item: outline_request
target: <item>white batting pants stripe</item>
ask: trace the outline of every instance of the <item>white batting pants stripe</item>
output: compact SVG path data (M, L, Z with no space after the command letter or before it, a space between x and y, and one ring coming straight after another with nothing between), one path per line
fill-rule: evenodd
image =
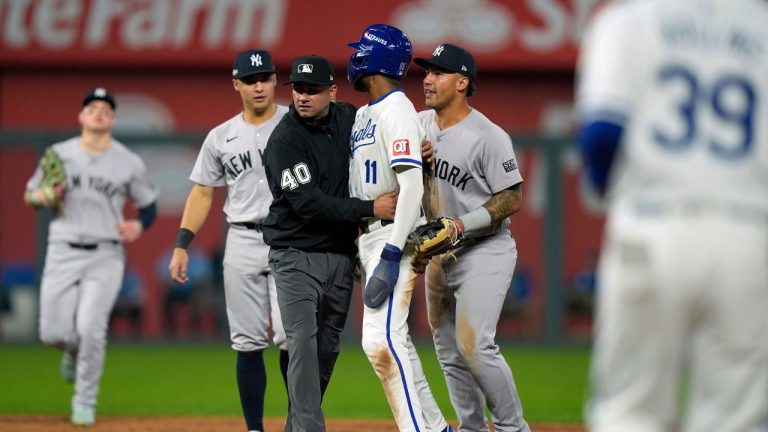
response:
M391 321L394 290L389 296L387 308L388 308L386 329L387 341L390 350L397 364L400 377L402 383L407 404L413 425L416 431L420 431L419 427L410 397L406 375L404 374L402 363L396 351L391 338Z

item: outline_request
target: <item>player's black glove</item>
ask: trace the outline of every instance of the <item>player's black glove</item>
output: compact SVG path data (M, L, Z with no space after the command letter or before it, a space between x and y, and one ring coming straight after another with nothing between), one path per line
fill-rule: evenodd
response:
M400 263L403 253L398 247L387 243L382 251L380 260L367 283L364 290L364 302L367 307L376 309L383 304L393 291L398 280Z
M410 243L414 244L417 256L428 258L445 253L458 247L462 244L463 236L461 225L452 219L447 217L440 217L418 226L409 234L408 239Z

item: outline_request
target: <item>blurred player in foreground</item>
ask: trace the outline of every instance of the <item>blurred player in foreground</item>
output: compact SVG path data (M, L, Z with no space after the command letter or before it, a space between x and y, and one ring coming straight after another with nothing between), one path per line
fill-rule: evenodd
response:
M610 3L592 22L581 57L577 99L582 130L580 139L589 180L607 197L609 212L599 270L595 352L592 365L592 395L588 418L592 431L765 431L768 424L768 122L768 5L762 0L641 0ZM679 391L684 373L690 374L686 416L678 414Z
M109 318L122 285L125 262L123 244L136 241L155 219L158 191L149 178L144 162L133 152L112 137L111 132L115 122L116 101L105 88L97 88L86 94L78 118L82 127L80 135L53 145L48 151L54 151L60 167L55 169L65 176L62 183L54 185L55 194L49 194L51 186L47 184L50 162L41 164L27 184L25 203L34 207L53 207L57 211L49 227L48 244L40 291L40 338L44 343L58 347L63 351L61 370L63 379L74 382L71 422L77 425L93 425L101 376L103 372ZM126 220L122 210L127 197L139 211L139 218Z

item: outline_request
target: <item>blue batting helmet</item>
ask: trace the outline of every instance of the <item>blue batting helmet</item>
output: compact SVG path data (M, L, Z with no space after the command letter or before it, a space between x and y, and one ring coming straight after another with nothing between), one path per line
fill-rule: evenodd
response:
M348 62L347 69L348 80L355 85L360 78L365 75L377 73L383 74L399 80L406 74L412 56L412 45L407 36L398 28L384 24L373 24L366 28L359 41L347 45L355 50Z

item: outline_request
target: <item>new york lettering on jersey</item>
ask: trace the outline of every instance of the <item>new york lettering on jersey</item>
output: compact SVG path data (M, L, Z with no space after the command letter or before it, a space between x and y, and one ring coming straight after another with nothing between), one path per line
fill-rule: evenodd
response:
M469 181L474 179L470 173L451 163L438 157L435 162L434 176L438 179L447 182L452 186L461 190L464 191Z
M225 170L233 181L246 171L253 168L252 156L250 150L246 150L246 151L229 156L222 159L222 162Z

